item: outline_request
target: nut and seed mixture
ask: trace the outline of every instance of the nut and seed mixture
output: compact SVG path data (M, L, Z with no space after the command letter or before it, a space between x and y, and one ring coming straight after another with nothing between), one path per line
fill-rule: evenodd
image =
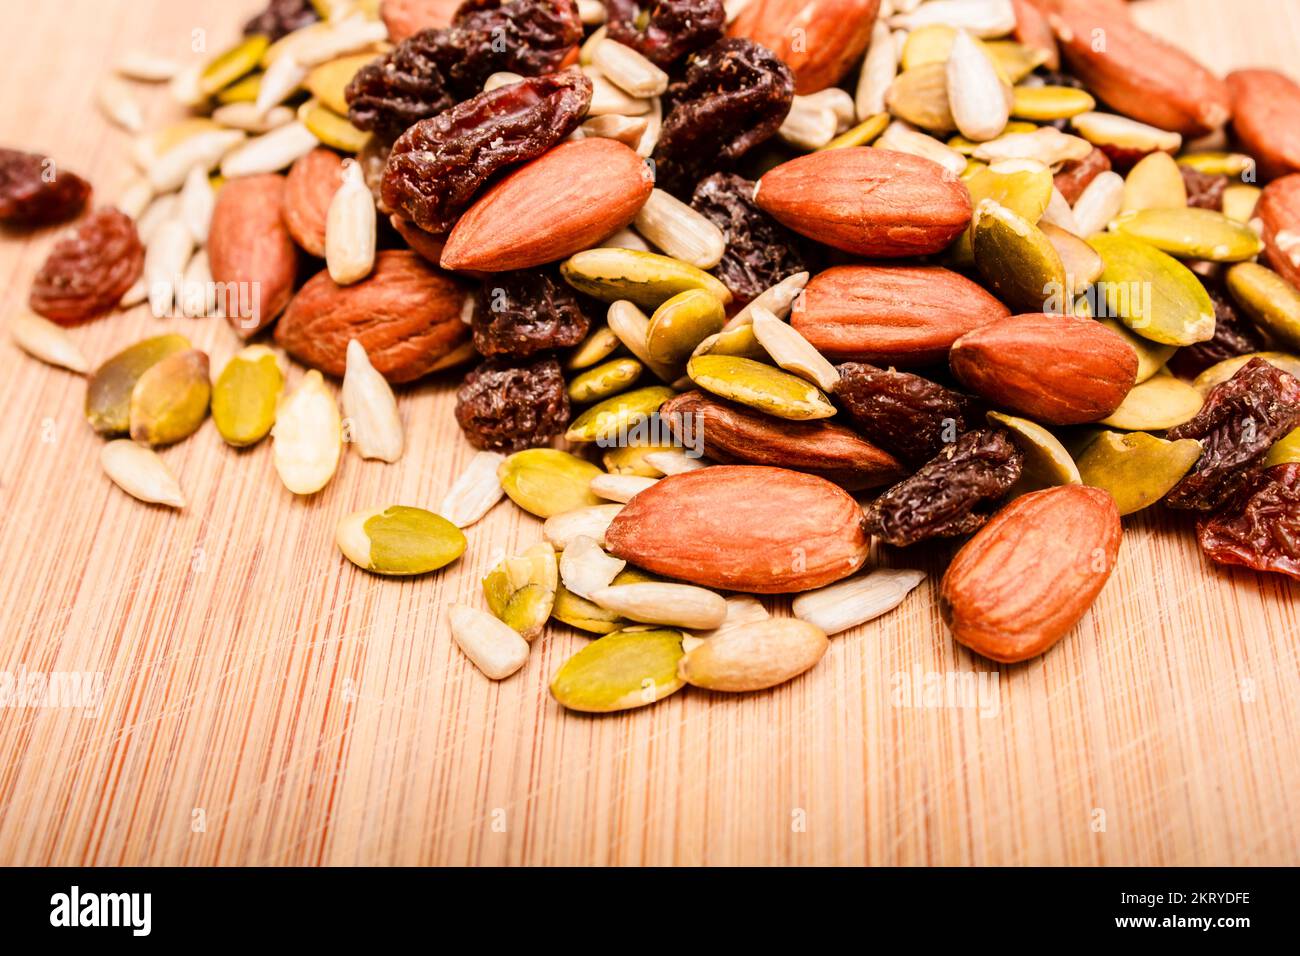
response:
M140 177L111 202L59 162L15 144L0 149L0 219L11 232L72 223L39 270L11 335L29 355L87 379L85 410L108 478L139 500L184 509L183 482L154 448L185 440L211 415L221 440L245 449L270 436L273 463L289 494L311 495L366 458L413 466L395 387L429 375L454 382L465 467L436 508L381 501L337 520L341 556L373 576L433 575L468 552L503 553L475 524L503 498L538 519L536 543L500 557L477 600L449 606L449 634L484 676L501 681L528 664L530 645L568 627L592 639L553 675L551 694L570 710L603 713L651 704L688 685L735 693L773 687L814 668L834 635L898 607L925 574L867 564L873 538L890 566L917 546L953 554L938 603L955 640L996 661L1042 655L1084 615L1115 567L1123 516L1151 507L1192 510L1208 561L1300 579L1300 85L1275 71L1241 70L1223 79L1135 24L1123 4L1075 0L822 0L755 10L709 0L466 0L451 16L413 0L273 0L217 53L187 68L139 50L97 96L107 119L132 132ZM225 322L236 354L219 370L181 334L159 335L88 363L70 328L146 302L156 314ZM144 81L160 82L191 116L142 130ZM798 593L792 616L774 615L753 595ZM286 353L309 370L286 392Z

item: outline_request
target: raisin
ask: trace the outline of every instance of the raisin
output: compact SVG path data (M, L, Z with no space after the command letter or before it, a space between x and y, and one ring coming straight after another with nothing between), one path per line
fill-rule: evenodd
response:
M1300 580L1300 463L1287 463L1255 471L1226 509L1213 517L1198 522L1198 539L1203 550L1216 564L1243 565L1255 570L1282 573Z
M1222 211L1223 205L1223 197L1229 181L1227 175L1217 175L1204 173L1181 163L1179 167L1186 188L1187 198L1187 206Z
M34 281L30 297L31 310L61 324L68 325L80 323L111 311L143 273L144 253L134 222L116 208L104 208L94 212L56 244Z
M447 233L484 183L503 167L536 158L573 131L587 111L593 90L590 80L579 72L565 72L527 79L477 95L432 118L418 122L401 135L391 149L383 180L382 195L386 206L400 211L428 233Z
M559 363L554 358L542 358L532 362L520 364L496 359L487 360L469 373L457 394L456 419L472 446L480 449L512 452L546 444L566 428L569 418L569 406L565 383Z
M744 305L766 289L792 274L807 270L808 266L797 237L756 206L752 199L755 183L735 174L717 173L699 182L695 190L690 204L722 231L727 244L722 260L711 270L733 294L738 304Z
M721 0L653 0L646 4L636 0L605 0L607 37L635 49L660 67L667 69L687 54L711 45L722 38L726 16Z
M1169 369L1179 376L1193 378L1209 367L1223 360L1264 350L1265 344L1263 337L1243 318L1219 281L1201 279L1214 305L1216 322L1214 335L1210 340L1180 348L1168 362Z
M667 95L672 104L666 117L653 155L657 185L680 196L688 196L705 173L727 168L751 149L774 135L789 111L794 96L794 77L789 68L768 49L745 38L726 38L689 58L685 78L668 86Z
M292 32L307 26L319 20L319 15L310 0L271 0L265 10L247 22L244 28L244 35L267 34L273 42Z
M40 155L0 147L0 222L25 227L47 225L65 221L76 216L84 209L92 190L89 183L73 173L60 170L53 159Z
M1300 380L1258 357L1246 364L1230 379L1216 386L1209 392L1201 409L1191 420L1168 431L1169 439L1195 438L1203 443L1203 452L1192 471L1175 486L1165 500L1173 508L1212 511L1231 499L1250 482L1252 469L1268 451L1274 443L1300 424Z
M392 52L359 70L346 89L350 120L358 127L391 141L420 120L431 118L481 91L485 80L495 72L509 71L525 76L536 76L557 71L583 34L574 0L470 0L460 6L450 27L422 31L401 42Z
M969 398L922 377L913 374L881 369L862 363L844 363L837 367L840 377L834 392L836 399L866 438L913 467L917 467L930 460L968 428L973 405Z
M866 530L892 545L903 547L931 538L956 536L976 531L991 517L992 509L1019 477L1022 469L1023 455L1004 431L987 429L967 432L945 448L915 474L892 487L873 503L866 513Z
M478 292L472 324L474 344L479 353L487 357L506 356L524 358L541 351L571 347L583 341L591 324L582 310L576 295L553 271L522 270L495 274L485 279Z

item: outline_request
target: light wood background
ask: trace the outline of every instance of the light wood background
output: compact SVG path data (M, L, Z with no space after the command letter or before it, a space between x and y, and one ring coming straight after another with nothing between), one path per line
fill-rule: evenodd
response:
M655 707L597 719L565 713L546 692L553 671L587 639L564 630L539 638L526 668L504 683L487 682L452 645L443 615L449 601L480 601L478 579L500 550L534 542L539 524L505 503L469 532L469 552L450 572L401 583L368 576L343 560L331 540L336 518L358 507L401 502L435 507L471 453L451 418L451 383L422 384L402 396L410 449L394 466L346 457L335 481L317 497L297 501L276 480L268 442L241 453L225 447L211 426L165 454L192 502L182 514L141 505L111 485L96 465L100 442L82 420L83 381L25 358L4 336L0 363L0 672L102 671L106 689L100 710L0 709L0 864L1288 864L1300 856L1300 691L1298 585L1282 577L1215 571L1198 554L1189 523L1156 515L1127 520L1118 571L1084 622L1050 654L1022 666L997 668L954 645L933 605L946 550L894 558L926 567L932 577L889 617L839 637L815 671L773 692L731 697L686 690ZM118 55L137 46L187 57L192 30L206 30L210 48L224 44L258 3L209 0L6 0L0 37L0 143L49 151L111 198L129 176L128 139L94 111L93 87ZM1294 65L1300 45L1300 7L1290 0L1148 0L1138 14L1221 70L1248 64ZM237 343L222 321L157 321L140 309L74 330L92 362L147 334L182 330L221 367ZM928 673L993 672L997 691L982 716L979 710L896 706L897 674L920 680ZM0 238L4 309L20 307L52 238ZM160 92L147 100L153 125L175 112Z

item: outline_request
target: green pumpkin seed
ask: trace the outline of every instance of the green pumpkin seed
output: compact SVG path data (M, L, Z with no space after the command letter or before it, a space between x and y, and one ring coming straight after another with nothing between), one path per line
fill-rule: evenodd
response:
M1138 370L1135 384L1141 384L1159 373L1177 350L1178 346L1162 345L1142 337L1129 330L1125 325L1114 319L1105 318L1098 321L1122 337L1134 350L1138 358Z
M498 477L505 492L519 507L538 517L546 518L579 508L605 503L588 489L591 479L602 472L595 465L568 453L554 449L536 448L515 453L506 458L498 468Z
M1084 484L1105 490L1115 499L1121 515L1134 513L1160 500L1185 476L1201 455L1201 442L1191 439L1167 441L1142 432L1127 433L1104 432L1089 444L1078 460L1079 470Z
M1253 263L1241 263L1229 269L1226 279L1229 292L1255 322L1269 334L1278 344L1290 349L1300 351L1300 292L1285 279L1265 266Z
M695 348L694 355L705 355L712 354L737 356L755 359L764 359L767 355L766 351L758 340L753 328L753 323L749 322L720 332L705 339Z
M1096 234L1086 241L1101 255L1105 268L1098 282L1094 313L1117 317L1140 336L1168 345L1189 345L1212 338L1215 330L1214 306L1202 284L1190 270L1177 260L1147 243L1123 234Z
M1013 86L1024 79L1048 59L1048 54L1046 50L1031 47L1009 40L990 40L983 43L985 49L990 55L1006 83Z
M228 362L212 388L211 413L218 432L227 443L237 447L244 447L258 442L269 433L275 421L276 405L284 384L284 377L274 353L264 345L253 345L243 349Z
M661 386L650 386L610 397L590 408L572 422L566 434L566 439L570 441L588 441L609 442L628 431L654 414L662 404L674 396L673 389Z
M821 390L799 377L760 362L742 357L711 354L691 357L687 370L690 379L702 388L719 396L739 402L781 418L796 420L828 418L835 414L835 408Z
M666 367L679 368L704 339L721 331L726 320L725 312L721 302L704 290L695 289L678 293L660 305L652 315L647 333L646 348L651 358Z
M866 146L879 137L889 125L891 118L888 113L881 113L870 116L862 122L835 137L819 149L824 150Z
M227 87L256 68L270 45L270 38L262 34L254 34L216 56L204 67L199 80L199 88L204 96L210 96Z
M566 362L566 369L573 371L589 368L609 357L620 347L621 342L617 335L606 325L602 325L591 332L584 341L577 346Z
M1260 236L1248 226L1234 221L1214 210L1187 207L1180 209L1144 209L1121 215L1112 225L1113 229L1147 242L1156 248L1181 258L1201 259L1219 262L1239 262L1257 256L1264 246Z
M189 340L178 334L169 334L143 340L125 349L109 359L94 372L88 381L85 405L85 414L92 428L98 433L104 435L126 434L129 430L132 393L138 381L148 369L170 355L192 349Z
M554 548L544 540L518 555L507 557L485 576L482 583L486 600L494 616L530 641L539 634L552 613L559 583L557 560Z
M303 103L299 108L297 116L301 123L326 146L348 153L359 153L367 144L370 134L358 129L344 116L337 114L315 98Z
M1050 168L1033 160L1006 160L987 166L981 166L964 178L974 207L978 207L983 200L991 200L1015 213L1031 223L1038 224L1051 199L1054 182ZM965 268L974 264L970 227L948 251L950 262L956 267Z
M441 568L460 557L464 552L467 544L465 536L455 525L438 515L424 509L406 506L391 506L386 508L357 511L344 517L336 526L336 541L341 551L350 561L368 571L387 576L406 576L422 574Z
M1060 441L1041 425L1025 419L997 412L989 412L987 416L990 422L1003 426L1010 432L1012 439L1024 455L1021 476L1007 494L1012 497L1054 486L1081 483L1080 473L1073 459Z
M574 378L569 384L568 393L571 400L578 403L586 403L603 399L628 387L640 376L644 368L643 364L632 357L615 359L583 372Z
M606 302L628 299L643 308L654 309L677 293L692 289L707 291L724 304L731 301L732 294L718 279L700 269L666 256L644 251L610 247L587 250L574 255L561 265L561 273L569 284L580 291Z
M150 367L142 374L132 390L129 415L130 433L133 440L152 446L170 444L186 438L199 428L207 414L211 392L208 356L199 350L189 349L171 354Z
M1098 423L1105 426L1125 430L1164 430L1185 423L1199 411L1203 402L1201 394L1191 385L1168 374L1159 374L1134 387L1114 413Z
M648 705L672 694L685 685L678 675L678 665L684 655L681 631L657 628L638 630L624 629L594 640L566 662L555 675L550 687L552 694L559 703L571 710L599 713L618 711Z
M264 73L257 72L249 75L220 91L216 97L219 103L226 104L245 102L256 102L259 94Z
M658 453L675 451L675 447L671 444L637 443L607 450L601 458L608 473L615 474L657 478L663 476L664 472L646 461L646 456Z
M1231 177L1237 177L1250 170L1254 170L1255 160L1246 154L1215 151L1184 154L1177 159L1178 164L1211 175L1225 175Z
M1095 109L1096 101L1085 91L1070 87L1054 86L1016 87L1013 91L1013 100L1011 115L1020 119L1046 123L1069 118Z
M1015 312L1040 312L1054 300L1060 305L1052 311L1064 312L1064 298L1068 287L1065 267L1059 254L1044 233L1025 218L992 200L984 200L977 206L971 230L972 245L976 266L989 285L992 292Z
M617 613L602 607L568 590L562 580L558 583L552 614L553 618L580 630L600 634L609 634L631 623ZM618 585L650 582L657 579L635 568L625 568L616 575L611 584Z
M1300 378L1300 357L1285 352L1258 352L1231 358L1220 362L1203 371L1193 382L1193 386L1203 395L1219 384L1232 378L1240 368L1255 358L1260 358L1281 369Z
M1300 463L1300 427L1292 431L1282 438L1270 449L1263 462L1264 467L1270 467L1275 465L1293 463Z

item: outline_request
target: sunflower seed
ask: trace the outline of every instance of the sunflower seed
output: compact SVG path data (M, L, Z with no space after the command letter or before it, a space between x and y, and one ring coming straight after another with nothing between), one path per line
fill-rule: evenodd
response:
M1123 177L1111 171L1107 171L1098 175L1085 189L1076 202L1072 210L1076 225L1076 234L1083 238L1087 238L1106 229L1107 225L1121 212L1124 200L1125 185Z
M163 222L151 237L146 249L143 275L146 285L151 309L157 318L171 314L174 306L177 292L177 284L181 279L194 249L193 238L188 227L178 217Z
M274 129L270 132L251 139L224 157L221 163L221 173L228 178L266 173L277 172L284 169L319 145L319 140L299 120Z
M130 51L119 60L116 67L118 74L129 79L141 82L165 82L176 76L180 69L179 64L171 59L141 51Z
M572 539L562 553L559 562L559 573L565 587L572 593L587 599L596 591L608 587L626 565L626 561L615 558L605 553L595 539L584 535L578 535Z
M808 151L820 149L828 144L835 136L839 120L833 110L808 97L796 95L788 112L778 131L781 138L792 146Z
M199 250L191 259L186 268L178 297L182 314L191 318L201 318L215 315L217 304L216 290L210 267L210 261L206 250Z
M359 164L352 159L343 163L342 183L333 196L328 210L326 228L326 260L329 273L334 282L342 286L357 282L369 275L374 266L376 237L376 214L374 197L365 181Z
M622 509L622 504L587 506L559 514L546 519L542 529L544 539L550 543L558 550L563 551L571 541L580 536L590 537L603 546L606 531L609 525Z
M291 107L281 105L275 106L263 113L253 102L237 102L220 106L212 113L212 119L225 127L255 134L265 133L285 125L293 120L296 114Z
M965 30L959 30L956 36L946 68L948 97L954 120L960 133L971 141L982 142L993 139L1003 132L1010 117L1010 110L1003 84L992 61L980 43Z
M455 481L442 502L438 512L458 527L466 528L480 520L505 495L497 474L500 465L506 457L498 452L480 451L475 454L466 468Z
M115 78L108 78L102 82L98 90L97 101L102 111L113 123L131 132L139 132L143 127L143 114L140 106L125 83Z
M760 307L754 311L753 318L754 333L760 343L778 366L801 376L828 392L832 392L840 377L833 365L794 328L765 309Z
M157 194L167 193L180 188L189 172L197 165L210 172L230 151L240 149L246 138L243 132L236 130L215 129L197 133L186 138L160 156L149 166L148 177Z
M188 175L179 195L179 206L180 218L184 221L195 241L200 245L204 245L207 241L212 216L215 205L215 193L211 185L207 171L200 166L194 166Z
M487 612L462 604L451 604L448 609L448 619L453 639L474 665L487 677L494 680L501 680L516 672L526 663L530 646L518 633Z
M137 177L131 181L119 195L116 202L116 207L137 222L138 233L138 221L153 200L153 188L146 178Z
M668 85L668 75L639 52L625 45L609 39L604 39L592 50L592 64L599 68L606 78L633 97L646 98L664 93Z
M638 232L667 255L702 269L712 268L721 260L726 248L726 241L720 229L701 214L666 191L655 188L633 220Z
M755 310L762 308L781 319L787 318L810 278L809 272L799 272L787 277L761 293L727 322L724 331L730 331L740 326L752 323Z
M700 457L689 457L682 449L673 449L665 451L649 452L644 457L645 464L662 472L666 476L677 475L707 467L711 463Z
M403 428L395 397L387 381L372 365L361 342L352 338L347 346L345 375L342 386L342 403L348 426L348 435L363 459L376 459L388 462L397 461L402 455L404 444Z
M836 634L871 620L896 607L926 577L923 571L896 569L881 569L803 594L794 599L792 609L795 616L820 628L828 635Z
M630 96L606 77L596 66L585 66L581 69L591 82L593 87L593 92L587 115L591 117L609 114L632 116L644 115L651 111L652 99Z
M855 104L857 119L863 121L885 110L885 95L897 74L898 65L897 54L883 12L874 25L869 48L860 75L856 91Z
M967 159L960 153L931 136L918 130L902 120L894 120L874 143L876 148L885 149L921 157L937 163L953 176L959 176L967 167Z
M336 470L342 449L341 422L336 401L326 386L320 371L310 370L296 391L280 401L273 431L273 463L285 486L294 494L309 495L318 491L328 483Z
M177 481L160 457L154 451L129 439L119 439L108 442L101 450L100 459L103 469L110 479L129 494L143 501L179 508L185 508L185 499Z
M591 491L601 497L612 501L625 503L637 494L654 485L658 479L634 475L602 474L594 477L590 484Z
M598 605L639 622L697 629L710 629L719 627L725 620L727 608L725 600L717 593L691 585L662 582L650 582L603 587L595 590L589 598Z
M77 347L68 332L62 327L27 310L21 310L9 323L10 332L16 343L30 355L48 364L84 374L89 371L88 362Z

